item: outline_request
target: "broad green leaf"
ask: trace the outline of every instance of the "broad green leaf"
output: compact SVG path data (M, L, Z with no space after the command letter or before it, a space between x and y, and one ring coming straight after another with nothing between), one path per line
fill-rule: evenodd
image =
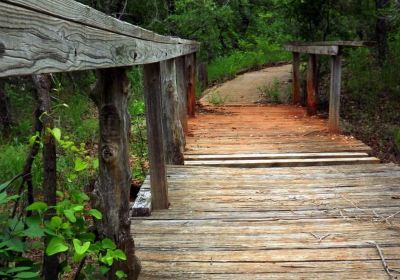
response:
M104 266L100 266L100 271L102 275L105 275L107 272L108 274L109 268Z
M56 191L56 194L58 198L63 199L65 197L64 193L60 191Z
M52 237L46 249L46 254L49 256L51 256L59 253L64 252L68 250L68 247L63 238L56 236L58 237Z
M15 278L26 279L30 279L35 278L39 276L39 273L37 272L22 272L18 273L14 276Z
M87 169L88 165L88 164L81 159L80 158L76 158L74 164L75 165L74 170L78 172Z
M60 142L61 138L61 134L62 134L60 129L58 128L53 128L51 132L51 133L53 136L57 141L58 142Z
M24 235L30 238L34 238L41 237L45 236L45 233L43 229L39 226L32 226L30 227L24 231Z
M34 202L34 203L30 205L25 209L28 211L34 211L43 212L47 210L48 209L48 205L44 202Z
M91 209L89 212L89 214L98 220L101 220L102 218L102 213L96 209Z
M99 161L100 160L97 159L93 160L92 165L94 169L98 169L99 167Z
M74 212L72 210L68 209L66 210L63 211L63 212L66 217L71 223L75 223L76 222L76 218Z
M11 251L23 253L24 251L24 243L19 239L11 239L5 242L5 243L7 247L6 250Z
M102 248L105 249L109 249L113 250L117 248L116 244L110 239L106 238L102 240Z
M107 250L107 251L106 255L101 257L100 260L103 263L109 266L111 266L112 265L114 261L114 257L112 252L111 250Z
M76 212L82 211L84 208L85 207L81 205L77 205L72 208L72 210Z
M32 267L15 267L10 269L9 270L8 268L7 273L14 273L23 271L27 271L32 269Z
M118 278L119 279L126 278L127 277L127 273L126 275L122 270L118 270L115 274Z
M81 241L77 239L73 239L73 243L75 251L78 255L82 255L86 253L89 248L91 243L90 242L86 242L82 245Z
M13 180L9 180L11 181L8 181L4 183L0 184L0 192L7 188L8 187L9 187Z
M62 224L62 220L59 216L55 216L51 218L49 224L48 224L51 229L56 229L60 228L60 227Z
M127 258L125 254L122 250L118 249L113 252L115 258L121 260L126 260Z

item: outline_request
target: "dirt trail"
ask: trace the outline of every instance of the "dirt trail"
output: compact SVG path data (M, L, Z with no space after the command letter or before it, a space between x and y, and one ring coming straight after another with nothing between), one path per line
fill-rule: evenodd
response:
M291 74L292 66L289 64L284 66L271 67L258 71L246 73L238 76L234 79L209 89L206 91L201 99L201 103L204 105L216 104L220 105L222 104L226 105L233 104L251 104L260 102L262 100L260 88L270 85L278 81L282 88L287 85L291 78Z

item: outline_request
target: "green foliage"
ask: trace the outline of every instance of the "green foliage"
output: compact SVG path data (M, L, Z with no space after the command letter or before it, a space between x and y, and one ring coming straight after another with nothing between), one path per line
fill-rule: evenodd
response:
M209 103L215 105L221 105L225 103L226 102L226 98L222 97L220 93L221 92L215 91L211 92L207 95L207 98L206 98Z
M281 103L281 84L279 80L275 79L272 83L268 84L265 85L259 88L258 89L261 95L266 102L273 103L277 103L277 104Z

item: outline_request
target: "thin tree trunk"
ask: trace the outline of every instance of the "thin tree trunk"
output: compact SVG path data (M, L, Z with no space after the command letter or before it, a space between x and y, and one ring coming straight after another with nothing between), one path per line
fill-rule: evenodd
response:
M3 134L4 136L8 136L10 132L12 124L11 112L10 107L9 101L6 94L5 89L5 83L4 79L0 79L0 125L2 126L3 130Z
M46 132L47 129L51 129L55 126L53 120L50 116L51 112L51 105L50 92L51 86L50 77L47 75L34 75L33 79L37 92L39 107L41 112L46 112L46 114L42 114L41 118L43 126L44 135L43 144L43 166L44 170L43 189L44 201L50 206L56 205L56 192L57 188L56 167L56 146L54 137L50 133ZM44 255L43 268L43 276L45 280L53 280L58 278L58 267L59 261L57 255L49 256ZM53 215L52 211L49 211L46 218ZM47 244L48 240L44 242Z
M386 7L389 3L390 0L376 0L376 9L377 15L376 30L377 52L377 56L379 64L381 65L385 62L388 50L388 23L387 18L383 15L382 14L382 9Z
M134 242L130 232L129 205L131 173L129 166L128 147L128 133L130 129L130 118L127 109L128 96L130 85L125 68L113 68L98 71L98 77L95 100L99 110L100 126L100 139L99 150L100 172L98 181L93 192L94 206L102 211L103 215L102 221L97 225L99 233L103 237L107 237L115 241L119 249L123 250L127 257L127 261L114 264L109 273L108 279L115 279L115 271L122 270L128 275L128 279L137 279L140 271L140 264L135 255L134 246Z

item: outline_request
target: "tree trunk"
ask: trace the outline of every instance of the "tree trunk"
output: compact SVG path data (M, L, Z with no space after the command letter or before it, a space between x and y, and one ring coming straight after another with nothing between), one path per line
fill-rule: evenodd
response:
M0 79L0 125L2 126L3 130L3 134L4 136L8 136L10 132L12 123L11 112L8 98L7 97L5 90L5 83L4 79Z
M51 101L50 97L51 83L48 75L33 75L33 81L36 88L40 111L48 114L42 114L42 122L44 134L43 145L43 166L44 170L43 189L44 201L50 206L56 206L57 175L56 172L56 146L54 137L49 133L45 131L48 129L52 129L54 126L53 120L50 116L51 112ZM45 280L53 280L58 278L58 267L59 261L57 255L51 256L44 255L43 270L43 276ZM55 210L50 210L45 218L53 216ZM44 242L47 246L48 239Z
M376 10L377 14L376 31L377 50L377 56L379 64L381 65L385 62L388 50L388 25L387 18L381 13L383 8L384 8L389 4L389 0L376 0Z
M101 210L103 214L103 219L98 225L98 230L101 236L110 238L117 244L118 248L124 251L127 257L127 261L123 262L115 263L108 274L108 279L115 279L115 271L122 270L128 275L128 279L137 279L140 271L140 264L134 253L134 242L130 232L129 207L131 172L129 167L128 146L128 133L130 129L130 119L127 108L130 85L125 68L113 68L98 71L98 79L96 88L97 94L97 103L99 111L100 127L100 137L99 152L100 170L99 179L95 186L94 195L94 201L95 207Z

